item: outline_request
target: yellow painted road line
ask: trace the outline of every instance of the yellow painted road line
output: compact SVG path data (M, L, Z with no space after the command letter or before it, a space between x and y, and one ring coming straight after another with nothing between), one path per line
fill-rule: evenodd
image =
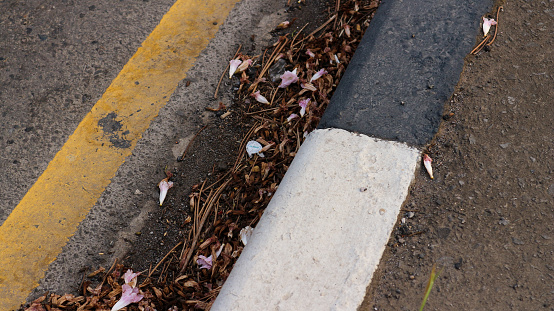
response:
M131 153L142 134L170 97L201 51L205 48L238 0L178 0L164 16L159 24L144 42L78 127L25 196L0 228L0 310L11 310L19 307L44 275L49 265L57 256L115 175L119 167Z

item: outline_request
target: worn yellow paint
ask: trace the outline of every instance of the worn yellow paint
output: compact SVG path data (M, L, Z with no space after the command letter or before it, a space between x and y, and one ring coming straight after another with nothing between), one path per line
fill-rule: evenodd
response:
M18 308L45 273L50 263L54 260L110 182L119 167L131 153L142 134L167 101L193 64L195 59L207 45L238 0L178 0L171 8L133 56L54 158L43 173L6 220L0 228L0 310L10 310Z

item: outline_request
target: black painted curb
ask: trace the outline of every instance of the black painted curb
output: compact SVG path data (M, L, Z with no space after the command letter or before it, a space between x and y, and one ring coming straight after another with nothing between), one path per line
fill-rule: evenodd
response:
M480 31L480 19L492 6L492 0L383 0L354 55L323 116L318 128L338 128L371 136L377 138L402 142L418 147L426 145L438 130L444 105L453 92L463 68L464 58L471 50Z

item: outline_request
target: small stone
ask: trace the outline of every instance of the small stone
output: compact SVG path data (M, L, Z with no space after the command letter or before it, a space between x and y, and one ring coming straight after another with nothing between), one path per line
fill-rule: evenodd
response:
M134 193L136 194L134 195L139 195L144 194L138 189L136 189Z
M505 144L500 144L500 146L501 148L505 149L511 144L509 143L503 143Z
M469 143L472 144L476 144L476 140L474 136L472 135L470 135L469 138Z
M462 186L466 183L464 181L460 180L459 181L460 186Z
M455 269L460 270L462 266L463 263L463 259L461 258L459 258L458 262L454 263L454 265Z
M227 164L223 162L219 162L217 165L217 169L220 171L226 171L228 169Z
M514 244L519 245L524 245L525 243L521 240L517 238L513 237L512 240Z
M412 281L413 279L414 281L415 277L414 275L410 275L409 277Z
M268 71L270 79L273 83L275 83L282 79L279 77L284 74L285 70L285 66L287 65L287 61L281 58L270 67Z
M413 212L408 212L406 216L410 219L414 217L415 215L415 213Z
M515 102L515 98L508 96L507 99L508 99L508 103L511 105L514 105L516 101Z
M554 196L554 184L551 184L548 189L548 193L553 196Z
M139 231L135 233L135 235L140 236L142 233Z
M504 225L505 226L509 224L509 221L507 219L503 218L501 218L499 222L500 225Z

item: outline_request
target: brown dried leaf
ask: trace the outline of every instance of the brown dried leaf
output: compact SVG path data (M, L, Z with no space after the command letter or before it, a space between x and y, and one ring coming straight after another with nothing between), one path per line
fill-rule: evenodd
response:
M25 311L46 311L40 302L33 302L29 308L25 309Z
M190 280L186 281L183 285L185 287L196 287L200 285L196 282L192 280Z
M162 296L162 291L159 289L155 287L152 287L153 290L155 295L158 299L162 299L163 295Z

